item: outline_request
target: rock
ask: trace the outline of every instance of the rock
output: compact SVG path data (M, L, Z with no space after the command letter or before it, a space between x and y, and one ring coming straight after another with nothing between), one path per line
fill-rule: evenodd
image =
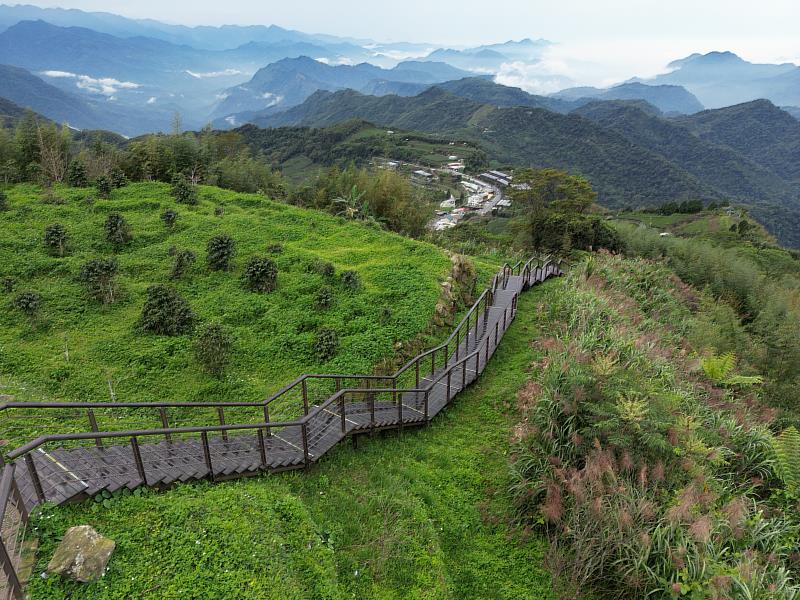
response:
M87 525L73 527L68 530L47 567L48 572L71 578L81 582L87 582L97 580L103 576L110 557L115 547L115 542L98 534L95 529Z

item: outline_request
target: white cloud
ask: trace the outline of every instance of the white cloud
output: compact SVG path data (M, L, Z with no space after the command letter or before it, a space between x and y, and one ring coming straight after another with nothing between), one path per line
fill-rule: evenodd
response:
M191 76L198 79L211 78L230 76L241 75L244 73L240 70L234 69L226 69L221 71L203 72L194 72L190 70L184 71Z
M80 89L93 93L98 93L108 96L112 96L120 90L127 90L140 88L140 84L118 80L113 78L95 78L90 76L61 71L50 70L41 72L42 75L53 78L70 78L76 80L76 86Z
M157 99L156 97L151 97L147 100L147 104L150 105L152 105L156 103Z
M556 62L542 61L528 63L520 61L511 62L502 64L500 69L495 78L496 83L521 88L531 93L540 94L549 94L574 85L574 81L568 74L570 70L567 65Z
M326 65L336 66L343 65L351 66L355 63L350 59L346 57L339 57L332 60L326 57L315 58L316 61Z
M237 122L235 115L230 115L224 119L228 124L232 126L236 126Z
M277 95L270 92L265 92L261 95L263 99L268 100L268 102L264 108L269 108L275 106L279 104L284 100L283 96Z

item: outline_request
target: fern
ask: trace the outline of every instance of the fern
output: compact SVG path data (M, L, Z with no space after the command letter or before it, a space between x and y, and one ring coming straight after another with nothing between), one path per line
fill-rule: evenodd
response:
M711 355L700 359L700 363L706 375L710 380L719 385L730 386L744 386L760 384L764 380L759 376L747 376L732 373L736 366L736 357L734 353L729 352L718 356Z
M800 433L794 426L790 426L778 436L774 438L772 443L776 461L776 469L780 477L784 483L788 492L796 497L800 491Z

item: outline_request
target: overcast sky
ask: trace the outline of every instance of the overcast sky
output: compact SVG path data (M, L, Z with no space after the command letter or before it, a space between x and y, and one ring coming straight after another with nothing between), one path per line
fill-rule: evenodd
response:
M666 0L407 0L399 1L353 0L87 0L35 1L31 4L110 12L138 18L152 18L180 24L274 24L313 33L325 33L386 41L420 41L438 45L476 45L526 37L543 38L559 43L550 56L555 68L567 68L582 81L596 69L602 67L595 80L610 80L658 73L667 62L696 51L731 50L750 60L769 62L786 61L800 62L800 0Z

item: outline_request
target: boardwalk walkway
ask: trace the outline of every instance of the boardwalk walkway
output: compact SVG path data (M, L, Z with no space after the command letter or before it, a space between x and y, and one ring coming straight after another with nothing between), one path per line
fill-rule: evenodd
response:
M59 504L84 500L100 493L141 486L162 487L197 479L220 480L308 467L343 440L388 429L400 429L424 425L451 403L457 394L480 376L515 316L519 293L562 272L555 263L532 260L502 269L445 343L414 358L394 375L304 375L261 403L10 403L0 406L4 434L35 429L38 437L6 454L7 464L0 479L0 519L4 523L0 562L10 590L15 589L16 550L30 509L44 501Z

